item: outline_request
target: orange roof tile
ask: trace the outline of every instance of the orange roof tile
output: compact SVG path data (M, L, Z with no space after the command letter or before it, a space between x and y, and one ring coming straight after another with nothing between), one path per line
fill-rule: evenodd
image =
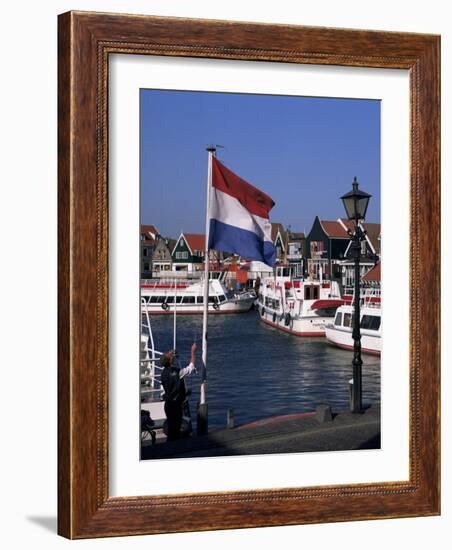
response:
M379 282L381 279L381 265L382 264L378 263L368 272L362 277L363 281L371 282Z
M342 226L338 221L334 221L320 220L321 225L327 235L332 238L340 238L345 239L349 238L348 234ZM349 220L342 220L348 229L353 229L353 223Z
M191 234L185 233L183 234L193 254L195 250L204 251L205 249L205 235L201 234Z

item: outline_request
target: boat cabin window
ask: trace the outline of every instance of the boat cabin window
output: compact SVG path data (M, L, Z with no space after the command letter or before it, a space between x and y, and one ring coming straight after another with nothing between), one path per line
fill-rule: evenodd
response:
M193 296L185 296L183 302L185 304L194 304L195 302L195 297Z
M164 296L151 296L149 300L149 303L162 303L164 300Z
M226 301L226 297L224 295L220 295L219 298L220 303L224 303L222 302Z
M292 274L292 268L288 267L277 267L276 270L276 276L281 277L290 277Z
M375 330L379 330L381 321L381 317L370 315L363 315L360 325L363 329Z
M334 325L339 326L343 325L342 324L342 312L338 312L336 315L335 322L334 320Z
M318 299L319 297L319 287L317 286L315 286L312 288L313 292L313 299Z
M165 301L166 301L167 304L171 304L174 303L174 296L168 296Z
M203 296L198 296L197 299L197 304L203 304L204 301Z
M216 303L217 301L216 296L209 296L208 302L211 303Z
M345 313L344 316L343 326L346 327L353 327L354 317L355 316L350 313Z
M183 297L184 296L176 296L176 303L178 304L182 303Z

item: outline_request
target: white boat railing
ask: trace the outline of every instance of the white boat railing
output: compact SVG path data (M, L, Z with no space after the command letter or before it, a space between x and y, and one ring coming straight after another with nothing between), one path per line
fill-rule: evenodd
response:
M381 307L381 289L378 287L361 287L360 292L360 302L361 306L379 308ZM353 305L355 300L354 287L345 287L344 291L344 295L351 295L352 297L350 304Z
M140 376L142 387L141 396L152 394L156 397L162 392L161 381L161 375L162 367L156 364L159 360L163 353L155 349L153 336L147 304L145 300L141 297L141 308L142 314L141 327L141 331L147 338L147 343L141 350L142 355L140 359Z
M150 288L168 287L168 289L173 289L178 285L185 288L196 282L199 282L199 278L194 279L178 278L180 279L172 278L162 278L155 279L141 279L141 286L144 286Z

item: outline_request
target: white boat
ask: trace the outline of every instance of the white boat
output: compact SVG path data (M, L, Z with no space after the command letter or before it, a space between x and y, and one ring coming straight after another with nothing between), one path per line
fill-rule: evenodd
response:
M141 411L148 411L156 429L162 428L166 418L162 396L164 392L161 383L161 368L158 364L162 352L155 350L154 341L148 311L145 303L141 299L142 311L141 336L140 345L140 391ZM150 435L142 432L142 440Z
M261 320L267 324L288 333L298 336L325 336L325 326L334 316L336 309L344 303L340 294L339 285L334 281L315 281L293 278L293 268L288 266L277 266L275 270L275 276L264 279L260 285L257 303Z
M361 347L362 353L377 355L381 355L381 312L380 301L377 297L370 299L364 296L360 311ZM337 309L334 322L326 326L325 333L327 340L334 345L344 349L353 350L354 345L354 341L352 337L354 307L353 303L341 306Z
M178 314L203 314L204 284L203 280L172 279L166 280L143 280L141 286L142 309L144 304L150 314L166 314L174 312L174 307ZM209 313L239 313L249 311L253 306L256 296L254 291L240 292L235 292L228 290L220 279L209 279Z

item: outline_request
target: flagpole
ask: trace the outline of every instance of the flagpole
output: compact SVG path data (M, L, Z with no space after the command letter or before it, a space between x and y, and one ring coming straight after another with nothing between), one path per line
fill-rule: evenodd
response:
M173 326L173 349L176 350L176 327L177 303L177 279L175 279L174 294L174 301L173 305L174 307Z
M198 409L197 424L197 431L198 435L205 435L208 431L208 415L207 392L207 326L208 316L209 294L209 241L210 219L210 192L212 181L212 159L216 149L214 146L207 147L208 155L208 174L207 181L206 204L205 244L204 259L205 266L204 273L203 321L202 336L202 356L200 396L200 400Z

